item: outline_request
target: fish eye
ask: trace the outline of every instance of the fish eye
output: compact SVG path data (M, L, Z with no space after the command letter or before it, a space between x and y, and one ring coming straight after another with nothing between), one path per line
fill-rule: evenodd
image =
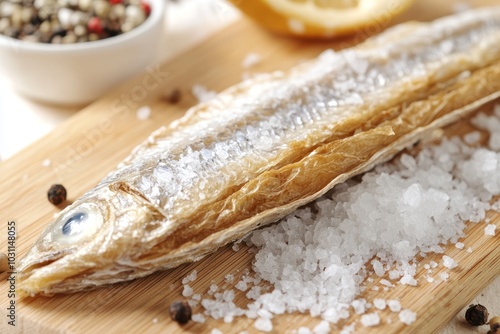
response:
M69 218L67 220L62 227L62 233L65 235L74 235L82 232L86 220L88 216L85 212L79 212L74 214Z
M82 203L71 210L60 218L54 229L52 231L53 240L64 245L71 245L76 243L91 236L98 231L103 222L103 216L98 206L92 203Z

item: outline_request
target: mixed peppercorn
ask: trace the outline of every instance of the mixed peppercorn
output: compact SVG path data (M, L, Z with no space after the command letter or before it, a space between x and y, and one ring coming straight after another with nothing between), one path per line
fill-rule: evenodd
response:
M0 34L19 39L32 42L61 44L78 43L99 40L122 34L131 30L143 23L151 13L151 7L147 0L0 0Z

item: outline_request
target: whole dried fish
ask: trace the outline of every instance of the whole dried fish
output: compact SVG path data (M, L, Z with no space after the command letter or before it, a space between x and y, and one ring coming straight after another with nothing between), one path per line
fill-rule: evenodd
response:
M319 197L335 185L384 161L425 135L430 130L447 124L500 95L500 7L492 7L445 18L429 23L409 23L396 27L353 48L338 52L326 51L317 58L286 73L274 73L247 81L228 89L213 100L195 107L169 128L161 128L136 149L118 168L71 206L65 209L45 231L21 263L19 289L29 295L71 292L136 278L190 261L194 261L257 228L281 218L298 207Z

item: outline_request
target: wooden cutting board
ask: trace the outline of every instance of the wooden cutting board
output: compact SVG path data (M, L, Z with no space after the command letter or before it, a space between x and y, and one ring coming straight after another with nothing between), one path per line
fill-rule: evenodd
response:
M251 71L261 72L288 68L301 60L310 58L331 47L337 49L360 41L367 36L364 32L353 38L332 42L302 42L269 34L243 19L171 62L155 67L115 90L75 115L44 138L8 160L0 163L0 250L6 252L7 221L15 221L17 225L17 262L23 256L58 209L46 200L46 191L52 183L63 183L69 191L69 200L75 200L112 170L130 151L160 125L167 124L179 117L196 102L189 92L194 84L201 84L211 89L219 91L240 81L244 72L241 62L249 52L258 52L264 60ZM198 278L192 285L196 293L206 293L211 283L232 287L223 281L226 274L241 275L244 269L250 268L254 256L243 247L236 253L228 246L198 262L181 266L173 270L157 273L145 278L84 293L33 298L16 302L16 328L8 326L6 317L7 293L6 274L1 276L0 290L1 318L0 332L49 333L209 333L213 327L227 333L239 333L242 329L254 334L253 321L245 318L237 318L230 325L218 320L209 319L203 324L191 323L182 327L171 321L167 312L170 302L181 299L181 280L194 269L198 270ZM397 286L389 291L374 292L369 288L380 283L376 276L362 297L372 301L374 297L400 299L403 307L409 307L418 314L417 322L409 327L397 321L397 315L386 310L380 312L382 319L392 319L393 325L384 324L369 330L374 333L433 333L441 328L484 287L500 274L500 235L489 237L484 235L484 224L468 224L465 246L474 248L471 254L450 245L445 252L461 264L452 271L448 283L426 283L422 276L424 269L420 266L418 287ZM453 1L419 0L398 22L410 19L429 20L452 12ZM275 317L273 333L289 333L301 326L312 327L320 321L300 313ZM174 106L162 97L176 88L182 91L182 101ZM142 122L136 118L136 109L146 105L152 108L152 117ZM465 120L447 129L448 134L465 133L471 126ZM470 2L475 6L496 4L495 0ZM491 222L500 227L500 215L490 213ZM422 264L432 261L440 262L441 254L423 259ZM244 303L243 294L238 294L237 301L241 307ZM359 317L353 316L341 325L355 321L359 322ZM363 333L368 330L357 324L357 332ZM41 162L48 159L52 162L50 166L44 167ZM201 307L196 307L194 313L202 312Z

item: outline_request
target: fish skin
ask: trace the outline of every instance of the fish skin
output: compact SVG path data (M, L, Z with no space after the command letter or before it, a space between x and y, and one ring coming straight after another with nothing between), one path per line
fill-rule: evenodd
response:
M97 286L129 280L198 259L224 245L242 237L254 229L277 220L299 207L319 197L335 185L386 160L433 129L447 124L500 95L500 7L492 7L441 19L429 24L411 22L398 26L355 47L338 52L327 51L314 60L298 66L286 73L276 72L231 87L213 100L195 107L170 127L158 130L145 142L137 147L125 161L95 187L66 209L49 225L21 263L18 288L26 295L65 293L91 289ZM68 220L83 212L84 224L67 224ZM69 225L70 236L63 234Z

